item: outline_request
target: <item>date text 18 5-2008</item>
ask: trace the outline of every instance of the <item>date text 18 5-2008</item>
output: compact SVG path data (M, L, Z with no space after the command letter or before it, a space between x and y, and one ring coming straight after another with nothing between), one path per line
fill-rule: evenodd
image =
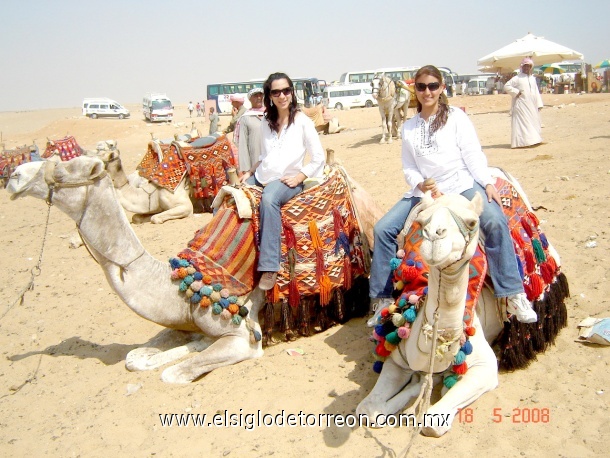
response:
M536 424L540 423L545 424L550 422L550 409L548 408L529 407L515 408L508 410L497 407L493 409L492 416L492 421L495 423L500 423L504 421L509 421L516 424ZM458 410L457 417L459 423L472 423L474 420L474 409L467 407L462 409Z

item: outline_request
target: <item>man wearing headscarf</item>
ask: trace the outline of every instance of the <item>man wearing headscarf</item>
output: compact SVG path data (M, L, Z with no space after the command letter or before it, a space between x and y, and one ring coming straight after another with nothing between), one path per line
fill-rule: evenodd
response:
M230 100L233 107L233 116L229 124L223 133L227 134L234 131L237 122L241 116L245 113L246 109L244 105L244 97L241 95L235 94L230 95Z
M521 72L506 83L504 87L504 91L512 96L511 117L512 115L512 121L511 147L515 148L533 146L542 143L541 130L541 121L539 111L543 106L542 100L537 85L536 80L532 75L533 62L531 58L527 57L522 60L520 68Z
M250 90L248 94L248 98L251 104L251 109L245 112L238 121L234 133L234 142L238 147L238 171L241 173L251 170L259 160L261 148L261 124L265 110L263 104L263 100L264 92L262 87L258 87Z

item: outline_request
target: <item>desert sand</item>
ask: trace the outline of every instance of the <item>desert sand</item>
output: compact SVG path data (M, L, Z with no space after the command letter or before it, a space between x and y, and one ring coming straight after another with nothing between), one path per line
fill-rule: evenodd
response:
M335 413L350 414L373 386L377 377L372 371L371 343L363 319L355 319L310 337L268 347L263 358L217 369L188 386L165 385L160 379L160 371L133 373L124 369L125 354L157 335L163 329L134 315L111 290L99 268L84 247L69 249L69 239L75 232L74 221L52 207L40 272L22 304L11 306L29 280L40 254L48 205L32 198L10 201L6 190L0 190L0 299L0 413L0 456L39 456L236 456L395 457L405 449L411 437L411 428L284 427L162 427L159 414L223 414ZM449 103L464 107L474 123L490 164L504 168L521 181L545 232L561 256L563 270L570 282L571 296L567 301L569 322L552 347L525 370L501 374L499 387L478 399L443 438L415 437L410 456L553 456L570 457L607 456L609 438L609 348L575 342L578 323L587 316L610 317L608 277L610 273L609 207L610 187L610 94L542 95L546 106L542 112L544 144L535 148L510 150L509 96L501 95L454 97ZM178 106L174 124L151 125L143 120L139 108L133 105L131 119L86 119L78 108L0 113L0 129L6 149L35 141L43 149L47 138L56 139L72 134L83 148L93 149L99 140L117 139L127 173L134 170L145 150L151 132L161 139L189 131L192 123L206 133L209 125L200 118L189 118L186 106ZM379 145L381 130L377 108L336 112L346 131L320 137L324 147L332 148L349 173L366 188L384 210L388 210L406 189L400 165L400 141ZM146 249L161 260L177 254L211 215L205 214L157 225L148 223L132 226ZM303 349L303 355L289 356L287 349ZM229 117L221 117L221 126L227 126Z

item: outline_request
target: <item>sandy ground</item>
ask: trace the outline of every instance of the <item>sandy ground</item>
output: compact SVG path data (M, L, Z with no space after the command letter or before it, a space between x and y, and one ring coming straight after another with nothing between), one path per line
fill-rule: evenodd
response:
M249 431L242 427L162 427L160 413L228 414L351 413L375 383L368 332L361 318L310 337L269 347L263 358L215 370L189 386L171 386L160 381L160 371L132 373L124 369L125 354L161 332L161 328L136 316L113 294L102 273L84 248L69 249L74 222L52 207L40 275L23 303L8 309L28 281L39 257L47 211L46 203L32 199L10 201L6 192L0 189L0 243L3 253L0 263L0 353L0 456L305 456L398 456L408 444L411 432L409 428L287 427L262 427ZM526 370L501 374L499 387L476 401L447 435L439 439L416 437L410 456L553 456L578 457L606 455L609 437L608 348L576 343L578 321L588 316L610 316L608 277L610 253L608 201L610 186L610 94L575 95L543 95L544 145L532 149L510 150L509 96L455 97L450 103L467 108L491 164L503 167L518 178L537 210L543 229L562 257L562 267L570 282L572 296L568 301L569 323L555 344ZM74 135L83 148L92 149L99 140L118 139L126 171L133 171L143 154L151 132L163 139L187 131L192 121L205 132L209 126L199 118L189 119L186 107L178 107L175 125L150 125L143 120L137 106L129 106L134 116L127 120L92 120L81 117L79 109L0 113L0 129L6 148ZM324 147L331 147L352 176L366 187L384 210L388 210L406 189L400 168L400 141L380 146L380 121L376 108L337 112L347 131L321 138ZM160 225L144 224L133 227L146 249L162 260L176 254L211 215L205 214ZM304 356L288 356L286 349L302 348ZM595 239L597 247L585 248L585 242ZM221 125L226 127L229 117L221 117Z

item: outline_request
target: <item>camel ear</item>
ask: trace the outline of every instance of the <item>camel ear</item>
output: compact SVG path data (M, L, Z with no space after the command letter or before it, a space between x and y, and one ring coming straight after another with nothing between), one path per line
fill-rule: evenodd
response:
M483 198L480 193L476 192L475 192L474 196L471 202L474 208L475 213L478 215L482 214L483 208Z
M89 174L89 179L93 180L96 179L105 172L105 168L104 164L101 160L97 159L92 163Z
M423 196L421 202L422 202L422 206L423 208L427 208L428 207L434 203L434 199L432 198L431 191L426 191Z

